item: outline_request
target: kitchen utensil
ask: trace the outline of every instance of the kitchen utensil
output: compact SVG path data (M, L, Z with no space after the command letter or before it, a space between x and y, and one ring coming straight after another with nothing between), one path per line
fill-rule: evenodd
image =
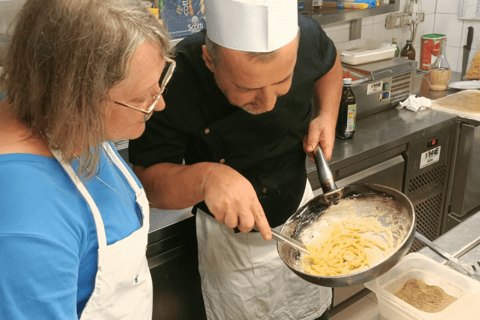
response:
M469 56L473 39L473 28L471 25L468 29L467 38L467 42L465 46L463 46L463 53L462 68L461 79L463 79L466 73L466 71L468 64Z
M478 102L480 99L480 90L463 90L445 97L437 99L432 101L432 109L440 111L455 114L461 117L465 118L474 119L480 121L480 106Z
M302 252L306 254L310 254L309 253L304 244L281 233L273 229L271 229L272 237L274 239L285 243ZM258 227L255 225L253 229L256 231L259 231Z
M280 242L277 243L277 249L280 257L289 268L300 277L305 280L318 285L330 287L343 287L366 282L379 276L394 266L406 253L413 242L416 220L413 206L410 200L403 194L395 189L375 184L352 184L339 189L336 186L331 172L321 150L318 146L314 153L320 184L325 194L316 196L295 212L286 222L279 232L296 240L300 240L311 231L310 227L322 222L322 216L332 215L343 201L348 201L352 203L351 211L347 214L363 215L370 210L377 210L383 214L375 216L382 225L394 231L394 248L390 255L384 257L371 267L355 273L338 276L316 276L306 273L302 263L303 254L290 246ZM340 212L338 216L342 217L346 215ZM397 232L401 228L404 232Z
M460 81L451 83L448 85L450 89L451 88L459 90L475 90L480 89L480 81L476 80L477 81L474 80L470 81Z
M447 260L458 268L472 278L480 281L480 274L479 274L472 269L474 268L471 269L465 266L458 260L432 242L431 241L421 234L417 232L415 232L415 237L426 245L431 249Z

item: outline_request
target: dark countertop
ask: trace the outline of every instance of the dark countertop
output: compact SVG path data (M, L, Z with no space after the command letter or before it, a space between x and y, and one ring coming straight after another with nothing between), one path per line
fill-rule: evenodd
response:
M329 165L332 171L340 169L401 145L411 140L438 130L447 124L456 120L457 116L442 112L429 109L417 112L392 108L392 109L358 120L354 137L349 140L336 139L332 157ZM181 210L166 210L152 209L150 226L149 243L157 241L176 232L186 220L194 216L190 213L191 207ZM420 96L436 99L459 91L451 89L445 91L429 91L425 73L419 73L414 81L415 93ZM307 174L316 171L315 164L306 159ZM452 73L451 83L460 79L460 73Z

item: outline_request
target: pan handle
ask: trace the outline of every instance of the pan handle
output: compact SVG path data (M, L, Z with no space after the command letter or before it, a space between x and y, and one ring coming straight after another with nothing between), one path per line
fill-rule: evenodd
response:
M314 152L315 163L317 168L317 172L323 193L325 194L338 189L334 181L332 173L330 169L319 144Z

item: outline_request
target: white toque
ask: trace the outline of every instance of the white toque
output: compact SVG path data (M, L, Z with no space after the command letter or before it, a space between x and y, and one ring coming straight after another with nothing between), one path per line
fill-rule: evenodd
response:
M205 0L207 28L207 35L213 42L227 48L241 51L252 52L270 52L279 49L292 41L296 36L298 32L298 7L297 0Z

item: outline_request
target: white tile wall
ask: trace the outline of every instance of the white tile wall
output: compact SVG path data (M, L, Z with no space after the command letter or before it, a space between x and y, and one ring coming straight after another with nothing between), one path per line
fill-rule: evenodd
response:
M437 14L442 13L451 14L455 14L455 16L458 12L459 1L457 0L437 0L437 4L436 11Z
M343 29L331 31L327 29L328 30L325 30L326 33L334 42L336 44L344 43L350 41L350 27L346 28L348 29Z
M434 30L435 14L431 13L433 14L426 14L423 22L419 24L417 29L415 38L413 43L416 50L417 48L420 50L421 43L421 39L422 35L430 34L434 32Z
M387 42L391 43L392 39L394 36L394 29L386 29L385 27L385 23L384 21L382 22L373 24L373 35L375 40L380 41Z
M439 33L447 35L447 45L449 46L460 47L461 43L461 39L463 24L463 20L458 19L457 14L452 14L436 13L435 18L434 29L435 33Z
M467 29L471 25L474 29L474 37L469 60L473 58L478 44L480 47L480 20L462 20L457 17L459 0L422 0L419 2L421 10L425 12L425 20L418 25L414 42L414 47L416 51L416 59L419 63L421 52L421 39L422 35L433 33L442 33L447 35L447 59L453 71L461 71L463 55L463 47L466 43ZM409 27L394 29L385 29L385 22L386 14L362 19L362 38L391 42L393 37L397 37L397 43L400 49L405 45L407 39L411 38L411 31ZM349 41L350 31L350 22L340 22L330 25L325 25L324 28L327 33L335 43L343 43ZM400 8L399 12L403 12L406 4L410 0L400 0Z

